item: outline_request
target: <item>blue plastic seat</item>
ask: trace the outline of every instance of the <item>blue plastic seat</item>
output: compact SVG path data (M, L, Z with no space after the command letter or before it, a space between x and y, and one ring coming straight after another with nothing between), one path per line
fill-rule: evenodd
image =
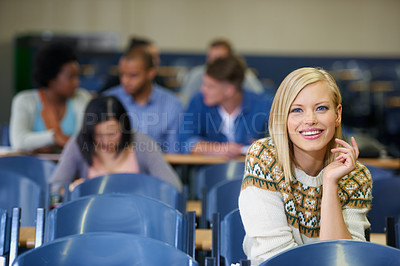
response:
M189 265L195 266L199 264L185 253L163 242L153 239L137 235L117 233L104 232L102 233L89 233L81 235L73 235L55 240L38 248L28 251L17 257L13 265L18 266L32 265L51 266L55 265L62 266L72 265L77 266L95 265L98 266L121 265L135 265L139 266L158 265L180 266Z
M37 208L48 208L48 201L46 195L48 195L48 191L44 191L39 185L30 179L22 175L16 173L0 169L0 208L6 209L10 213L15 206L21 208L21 226L35 226L36 214Z
M219 183L212 187L208 193L206 203L203 199L202 203L207 205L206 206L207 221L211 222L213 213L219 212L222 220L226 215L233 210L238 209L238 199L241 189L242 179L236 179L234 180L225 180Z
M10 156L6 157L0 157L0 169L12 171L25 176L37 183L44 188L49 185L48 181L55 168L56 164L54 162L32 156Z
M396 178L396 175L395 177L394 172L383 168L367 165L366 166L370 172L371 176L373 180L374 181L378 179L387 178Z
M340 266L344 265L359 266L369 266L384 265L391 266L400 265L400 250L390 247L378 244L367 242L348 240L336 240L334 241L323 241L310 244L305 244L282 252L262 263L260 266L296 265L301 266Z
M0 256L3 257L5 256L9 249L9 242L8 233L10 228L9 227L9 220L7 210L0 208ZM1 266L1 262L0 264Z
M84 234L92 232L115 232L136 234L157 239L186 252L187 248L188 227L185 217L177 210L159 201L140 195L114 194L103 194L86 196L64 204L50 211L46 221L45 238L46 243L65 236L76 234Z
M371 233L385 233L385 225L386 217L395 216L400 213L400 177L384 177L382 178L373 178L373 183L372 192L373 200L372 198L371 209L367 215L371 224Z
M225 180L242 179L244 174L245 162L237 161L230 161L225 163L212 165L201 168L194 177L195 179L193 183L195 187L191 189L194 191L196 199L203 199L203 193L206 195L211 188L218 183Z
M239 210L235 209L226 215L223 219L221 223L221 255L225 261L225 265L231 265L231 263L237 263L241 260L246 260L247 258L243 250L242 244L245 235L245 231L242 222Z
M117 193L124 194L138 194L159 200L179 210L184 214L185 206L185 199L173 185L159 178L144 174L121 173L117 174L111 174L88 180L76 187L70 194L71 201L83 196L97 194Z
M250 265L250 262L244 252L242 246L243 240L245 235L245 231L242 222L240 214L239 209L236 208L227 214L221 223L220 213L214 213L212 219L212 241L211 258L206 258L206 264L208 259L213 261L210 265L230 265L234 263L240 263L240 265ZM221 263L221 257L223 260Z

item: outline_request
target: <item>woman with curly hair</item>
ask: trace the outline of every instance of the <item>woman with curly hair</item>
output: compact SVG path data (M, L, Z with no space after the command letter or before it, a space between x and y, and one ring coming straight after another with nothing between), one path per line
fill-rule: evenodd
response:
M77 132L81 124L85 106L91 97L88 91L79 89L79 66L76 55L71 47L62 43L51 43L38 51L35 58L34 65L33 78L38 88L20 92L13 98L10 123L10 140L13 148L23 150L32 150L49 152L58 150L64 146L68 140L70 136Z

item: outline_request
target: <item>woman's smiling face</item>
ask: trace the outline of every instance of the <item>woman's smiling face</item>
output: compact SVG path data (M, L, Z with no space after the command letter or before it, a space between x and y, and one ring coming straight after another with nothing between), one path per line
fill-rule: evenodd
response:
M332 99L332 91L327 82L323 81L320 81L306 86L299 93L290 107L287 121L288 135L293 144L293 151L295 156L305 152L321 152L325 154L327 146L334 136L336 128L340 125L341 119L341 113L342 109L341 105L335 106L335 105Z

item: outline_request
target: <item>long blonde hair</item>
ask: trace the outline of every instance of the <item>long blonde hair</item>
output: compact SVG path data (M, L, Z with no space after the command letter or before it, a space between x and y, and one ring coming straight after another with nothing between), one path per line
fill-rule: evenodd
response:
M294 163L293 144L288 136L287 125L288 116L291 105L301 90L308 85L321 81L326 81L331 89L331 94L334 105L336 108L341 102L341 94L335 81L331 75L323 69L307 67L298 69L290 73L282 82L277 91L271 108L269 120L269 132L276 148L278 165L284 173L286 183L287 182L293 181L294 167ZM335 130L334 136L328 145L328 150L336 146L335 138L341 138L341 126L339 125ZM324 159L324 167L336 159L334 154L327 152Z

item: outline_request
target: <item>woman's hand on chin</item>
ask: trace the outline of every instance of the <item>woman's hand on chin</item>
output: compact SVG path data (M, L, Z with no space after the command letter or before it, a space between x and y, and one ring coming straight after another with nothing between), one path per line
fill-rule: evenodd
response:
M348 143L340 139L335 139L335 142L341 146L331 149L331 153L340 153L333 162L326 167L324 171L323 180L324 184L329 183L333 183L337 185L339 181L343 177L348 174L356 168L356 162L359 155L359 151L358 146L354 138L355 137L351 137L351 145Z

